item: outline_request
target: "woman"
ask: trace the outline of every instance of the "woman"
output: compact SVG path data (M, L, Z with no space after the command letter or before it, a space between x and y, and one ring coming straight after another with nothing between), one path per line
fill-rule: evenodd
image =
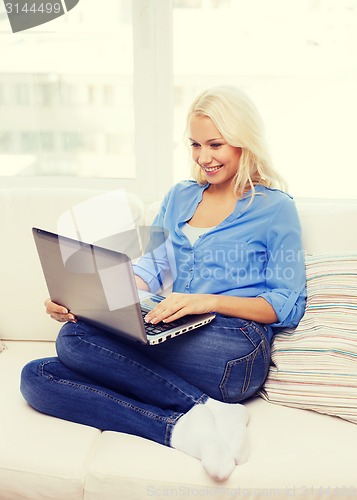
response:
M224 86L209 89L198 96L189 110L187 126L192 153L194 180L177 183L166 196L154 223L169 232L174 251L175 271L162 254L154 261L146 255L134 266L138 288L156 292L165 281L167 272L174 274L172 293L147 314L146 321L153 323L172 321L187 314L216 312L215 321L190 333L152 347L135 344L80 321L64 307L46 300L47 313L56 320L64 322L56 343L58 357L33 361L23 368L21 390L28 403L41 412L102 429L138 435L175 448L201 460L208 474L217 480L227 479L236 466L247 458L246 427L248 419L247 410L240 402L254 395L264 383L270 365L270 344L276 328L296 326L303 315L305 304L305 277L299 220L291 197L281 190L282 181L272 167L265 143L262 120L249 97L235 87Z

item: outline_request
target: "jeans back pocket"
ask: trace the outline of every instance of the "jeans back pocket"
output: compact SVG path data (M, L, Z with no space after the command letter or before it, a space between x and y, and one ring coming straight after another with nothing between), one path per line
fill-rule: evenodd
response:
M255 323L249 326L254 329L254 334L255 342L252 338L252 350L248 353L238 358L228 361L220 384L220 389L223 401L229 403L236 403L253 396L262 386L268 374L270 363L270 348L269 343L265 336L256 330L264 327ZM250 334L245 327L244 335ZM256 341L258 332L259 338L258 342Z

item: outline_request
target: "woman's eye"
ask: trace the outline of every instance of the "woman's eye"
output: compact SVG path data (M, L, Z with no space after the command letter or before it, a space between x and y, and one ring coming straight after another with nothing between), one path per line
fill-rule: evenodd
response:
M196 148L200 146L198 143L191 143L191 147L194 148Z
M211 147L215 149L219 148L219 147L223 145L219 143L214 143L210 145L212 146Z

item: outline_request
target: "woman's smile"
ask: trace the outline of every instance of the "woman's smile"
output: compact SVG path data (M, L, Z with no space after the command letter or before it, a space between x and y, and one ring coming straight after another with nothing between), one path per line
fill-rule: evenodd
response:
M224 165L211 166L213 167L203 166L201 164L201 168L208 174L212 174L216 172L222 168L223 166Z

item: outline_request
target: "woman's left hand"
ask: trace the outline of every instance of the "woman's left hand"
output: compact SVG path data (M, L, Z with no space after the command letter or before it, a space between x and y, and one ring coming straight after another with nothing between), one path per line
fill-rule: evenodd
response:
M190 294L176 293L174 292L163 300L145 316L145 321L149 323L155 324L161 321L166 322L170 322L189 314L202 314L214 311L215 303L215 296L210 294Z

